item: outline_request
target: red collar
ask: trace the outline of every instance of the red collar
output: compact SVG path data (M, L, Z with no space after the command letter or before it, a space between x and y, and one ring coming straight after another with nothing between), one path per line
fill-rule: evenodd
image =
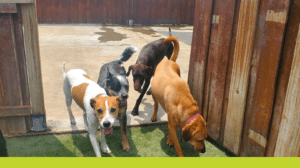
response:
M189 123L194 119L200 117L200 115L201 114L197 113L196 114L192 116L187 120L186 119L185 125Z

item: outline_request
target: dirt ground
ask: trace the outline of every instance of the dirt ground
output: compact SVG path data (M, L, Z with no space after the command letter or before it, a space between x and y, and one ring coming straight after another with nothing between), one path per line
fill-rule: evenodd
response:
M62 62L66 60L66 71L71 69L78 68L85 70L93 81L97 81L99 72L102 65L115 59L121 54L126 47L131 46L136 46L139 50L126 62L123 65L127 71L130 65L134 64L142 47L148 43L160 38L164 38L168 36L168 27L131 27L91 25L55 25L39 24L39 30L40 50L42 73L47 125L54 132L67 132L79 130L84 130L82 111L73 100L72 109L77 122L77 126L71 126L66 106L64 101L62 67ZM128 117L127 125L132 125L151 124L151 117L153 113L153 103L152 96L145 95L139 108L140 116L133 116L130 114L139 95L133 88L133 79L131 75L128 78L130 87L129 92L127 115ZM185 27L171 27L173 35L179 39L180 43L180 50L177 62L181 69L181 77L187 81L189 65L193 26L187 26ZM163 109L159 106L158 117L158 122L167 122L167 117Z

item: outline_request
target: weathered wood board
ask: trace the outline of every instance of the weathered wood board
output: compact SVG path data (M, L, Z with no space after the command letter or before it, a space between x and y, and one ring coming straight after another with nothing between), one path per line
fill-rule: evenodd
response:
M275 92L275 88L277 77L277 75L283 42L284 31L286 26L286 20L290 2L290 0L277 1L268 0L264 1L261 1L258 17L258 21L255 38L251 72L247 101L243 132L240 156L264 156L266 149L270 126L273 108L273 103Z
M215 0L214 5L212 16L212 21L210 42L209 49L209 54L206 73L205 94L204 98L203 115L207 119L207 123L208 135L212 137L213 139L218 140L220 136L221 120L224 94L225 90L225 84L227 72L229 52L230 50L230 43L232 35L232 31L234 18L235 4L235 0L221 1L223 0Z
M194 21L195 23L193 33L191 53L190 61L190 65L188 77L188 81L189 87L193 90L192 94L194 98L197 102L202 115L204 89L205 81L205 74L208 54L210 35L211 15L213 4L213 0L209 0L205 1L198 0L196 1Z
M253 44L256 24L259 2L259 0L242 0L240 5L239 12L239 17L237 34L234 55L234 59L232 72L231 77L231 81L229 93L228 105L224 135L224 146L231 150L236 154L240 153L239 152L244 118L244 113L246 102L249 75L250 73L251 58L253 49Z

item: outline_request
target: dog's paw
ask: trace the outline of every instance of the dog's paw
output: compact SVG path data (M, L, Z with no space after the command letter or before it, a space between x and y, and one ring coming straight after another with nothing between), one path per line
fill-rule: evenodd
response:
M167 144L168 146L173 147L174 147L174 144L172 140L168 137Z
M124 147L123 145L123 150L127 152L129 152L131 149L129 145L125 145Z
M133 109L131 113L134 117L135 116L139 115L139 113L137 109Z
M156 122L157 120L157 114L155 117L154 114L151 118L152 123L153 122Z
M70 123L71 121L71 125L76 125L76 123L75 119L71 119Z
M147 95L151 95L152 93L153 92L149 89L146 93Z
M102 146L102 148L103 152L107 154L111 154L111 151L107 145L106 145Z

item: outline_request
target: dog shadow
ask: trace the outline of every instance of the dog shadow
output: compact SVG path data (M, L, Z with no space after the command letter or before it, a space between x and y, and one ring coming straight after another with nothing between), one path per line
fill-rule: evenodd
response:
M133 157L138 156L136 147L133 142L131 137L131 130L127 128L127 133L128 139L131 149L129 152L124 151L122 146L122 142L121 131L119 127L118 128L114 127L112 135L106 136L106 142L110 149L112 153L113 154L107 154L102 151L101 144L100 129L98 132L97 136L100 148L100 152L102 157L113 157L111 156L120 157ZM95 155L93 147L90 141L90 139L88 133L84 133L86 134L72 134L73 143L75 147L79 150L80 150L84 157L93 157L97 156ZM76 126L72 126L73 131L74 130L78 130Z
M157 129L158 129L164 133L164 137L162 138L160 142L161 148L168 156L173 157L177 157L176 151L175 147L169 147L171 146L167 145L168 133L169 132L167 124L163 123L164 124L158 124L145 127L141 127L141 132L144 133L152 132ZM200 156L198 152L195 151L192 145L185 141L181 138L181 133L179 129L176 130L177 134L177 137L179 141L181 147L183 151L184 156L187 157L198 157Z

